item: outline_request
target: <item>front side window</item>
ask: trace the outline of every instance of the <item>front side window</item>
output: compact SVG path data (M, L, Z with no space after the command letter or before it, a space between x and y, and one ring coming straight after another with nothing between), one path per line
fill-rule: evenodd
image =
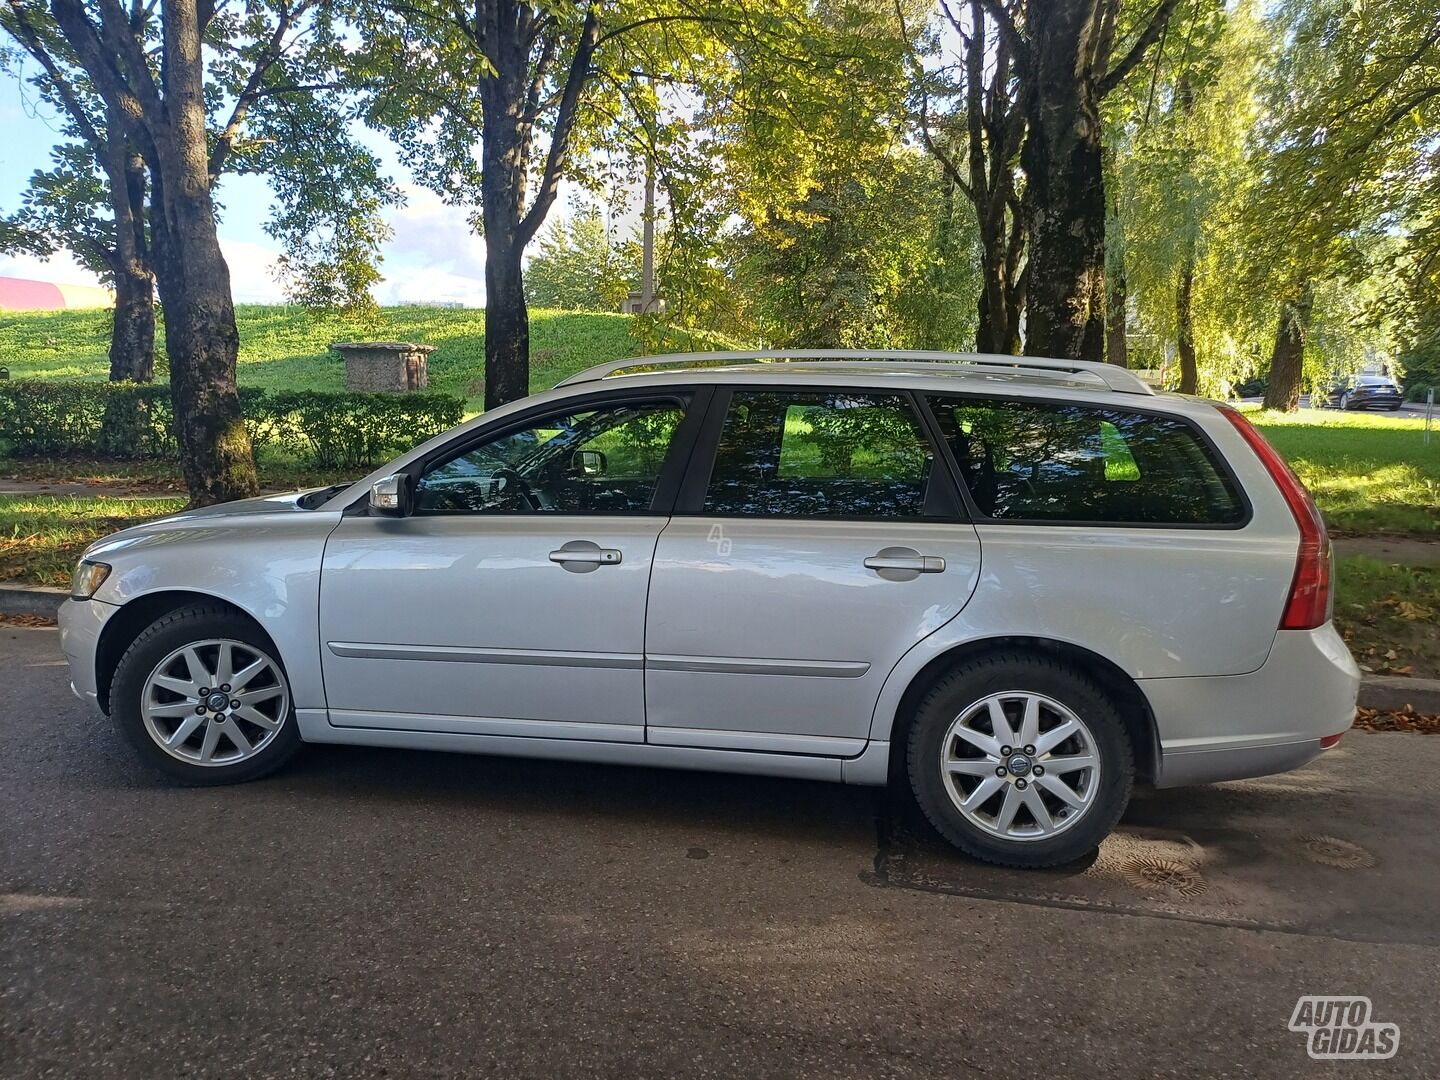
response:
M628 402L551 416L523 429L502 435L433 467L418 480L415 506L420 513L550 512L598 514L648 512L672 439L685 411L680 401Z
M935 396L929 402L980 513L990 519L1127 524L1230 525L1243 521L1245 509L1233 483L1194 428L1175 418L1095 406Z
M838 391L786 392L736 391L730 400L703 506L704 514L882 518L920 517L923 513L933 462L930 446L908 401L899 396Z

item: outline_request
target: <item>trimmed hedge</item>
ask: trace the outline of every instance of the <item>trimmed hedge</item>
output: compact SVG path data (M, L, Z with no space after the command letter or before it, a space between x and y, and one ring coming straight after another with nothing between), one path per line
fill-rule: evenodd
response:
M321 469L372 467L459 423L465 411L462 399L442 394L405 395L306 391L269 394L257 388L240 388L242 408L254 445L280 448ZM175 458L178 453L170 388L164 385L30 379L0 382L0 438L12 455L31 457L77 454L122 458Z

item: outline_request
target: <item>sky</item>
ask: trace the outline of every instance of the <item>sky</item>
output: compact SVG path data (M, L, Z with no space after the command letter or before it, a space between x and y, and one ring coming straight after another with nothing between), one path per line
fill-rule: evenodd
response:
M387 214L394 236L383 248L382 281L374 292L380 304L455 302L478 307L484 303L484 241L472 233L463 209L446 206L438 197L415 184L382 135L357 131L357 135L381 157L388 173L405 190L406 205ZM272 273L278 246L261 227L269 214L271 195L263 177L223 177L216 194L224 207L218 235L230 269L236 302L280 302L284 296ZM47 166L61 125L52 112L34 100L32 89L11 77L0 76L0 212L14 212L33 171ZM0 255L0 276L26 277L62 284L93 284L97 279L63 252L47 261L24 255Z

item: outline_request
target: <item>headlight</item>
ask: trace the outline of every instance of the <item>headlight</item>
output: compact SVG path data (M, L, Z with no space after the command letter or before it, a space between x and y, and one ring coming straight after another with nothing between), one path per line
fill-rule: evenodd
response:
M111 565L103 563L83 560L78 563L72 577L71 594L72 599L87 600L91 598L111 572Z

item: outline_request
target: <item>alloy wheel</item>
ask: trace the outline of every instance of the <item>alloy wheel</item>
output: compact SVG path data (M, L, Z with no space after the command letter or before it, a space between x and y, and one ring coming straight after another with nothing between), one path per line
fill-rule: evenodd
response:
M145 731L166 754L191 764L203 766L228 766L254 757L273 741L286 720L290 702L287 682L278 663L257 647L234 639L211 639L188 644L171 652L151 671L142 689L141 710Z
M1100 788L1101 762L1094 735L1079 716L1057 700L1033 692L1019 690L994 693L964 708L948 726L939 760L945 788L956 808L969 823L991 835L1012 841L1046 840L1075 826L1093 805Z

